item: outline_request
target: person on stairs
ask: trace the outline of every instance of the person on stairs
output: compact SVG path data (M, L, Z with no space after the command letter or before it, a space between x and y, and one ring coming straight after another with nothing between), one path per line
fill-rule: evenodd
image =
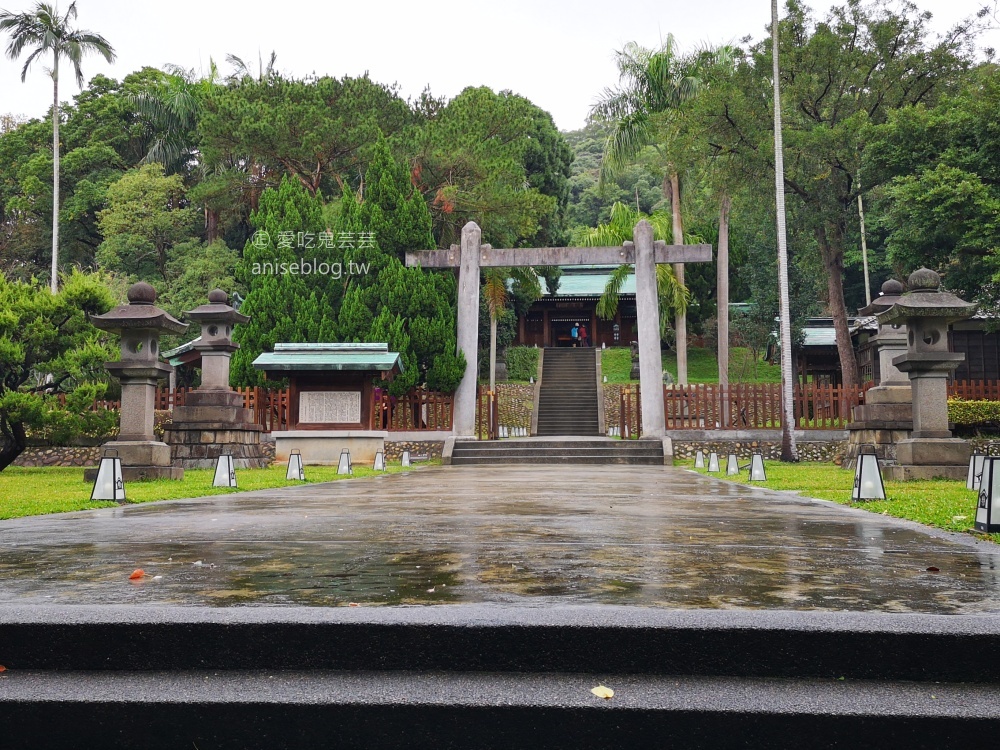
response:
M585 348L590 346L587 329L584 324L580 324L579 329L579 333L580 345Z
M579 329L578 324L574 323L571 329L570 334L572 340L571 347L577 347L579 340Z

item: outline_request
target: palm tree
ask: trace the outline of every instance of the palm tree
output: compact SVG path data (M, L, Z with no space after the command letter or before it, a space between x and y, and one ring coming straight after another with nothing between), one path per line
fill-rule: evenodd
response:
M648 216L619 201L612 206L610 221L597 227L583 230L578 237L580 244L588 247L617 246L632 238L633 229L638 222L645 219L652 225L655 239L666 239L672 232L672 217L663 212L657 211ZM660 326L661 336L666 332L670 312L685 312L690 300L690 293L668 264L656 264L658 294L660 305ZM615 316L621 289L633 269L630 264L622 264L612 272L595 310L602 319L609 320Z
M191 166L197 155L195 136L202 101L220 81L220 75L214 61L210 59L208 75L198 78L194 70L189 70L177 65L167 65L161 79L143 91L129 97L129 102L137 115L147 126L153 135L151 144L141 163L161 163L168 174L181 172Z
M783 461L798 461L793 426L794 417L791 342L791 330L789 304L788 264L785 209L781 106L779 82L779 36L777 0L771 0L772 23L771 27L774 101L775 184L776 188L777 236L779 273L779 286L782 400L782 440L781 457Z
M658 50L650 50L632 42L616 53L616 61L622 83L618 89L605 89L600 101L592 109L590 117L613 124L605 145L600 174L601 181L611 177L632 162L645 146L652 145L667 166L663 181L663 195L671 201L672 223L671 237L674 244L683 244L680 204L680 183L678 170L660 137L664 126L670 126L672 116L684 102L696 96L702 85L700 73L704 65L714 64L728 53L728 46L717 50L702 50L685 61L677 55L675 38L669 34ZM677 309L675 325L677 335L678 381L683 384L687 382L686 321L686 308ZM684 264L674 264L674 274L678 282L683 286Z
M17 14L7 11L0 11L0 31L10 31L12 37L5 54L12 60L16 60L26 48L33 47L22 68L21 79L23 83L32 63L43 54L52 53L53 65L50 72L53 82L53 101L52 112L53 134L53 215L51 289L54 294L58 291L59 185L59 114L58 79L60 58L64 57L72 64L77 84L81 87L85 84L80 62L85 54L97 52L110 63L115 60L115 52L107 40L99 34L74 28L71 24L77 17L76 2L72 2L64 15L60 16L56 7L40 1L32 11Z
M235 70L226 78L229 83L241 83L245 78L261 83L276 77L278 72L275 68L277 54L273 50L265 67L262 57L258 55L258 73L255 77L246 61L235 54L227 54L226 60Z

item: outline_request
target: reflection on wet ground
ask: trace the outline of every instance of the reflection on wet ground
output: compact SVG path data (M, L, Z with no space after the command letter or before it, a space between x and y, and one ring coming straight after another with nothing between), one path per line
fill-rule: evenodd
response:
M0 522L0 602L90 604L323 606L495 602L542 605L552 602L670 607L871 610L902 612L963 613L1000 611L1000 551L995 545L952 534L929 532L893 519L774 492L742 487L669 467L592 466L526 467L443 467L369 479ZM127 581L135 567L149 574L139 582Z

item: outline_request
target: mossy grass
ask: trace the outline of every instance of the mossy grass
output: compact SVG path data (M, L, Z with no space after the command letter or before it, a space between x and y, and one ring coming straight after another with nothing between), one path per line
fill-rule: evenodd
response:
M83 469L60 467L32 468L10 467L0 473L0 519L117 506L114 502L90 501L92 484L83 481ZM370 467L354 464L354 475L337 475L337 466L306 466L306 482L288 481L285 477L287 467L283 464L277 464L265 469L249 469L237 470L238 489L213 487L214 469L187 470L182 481L161 480L128 482L126 486L128 504L235 493L256 490L295 486L304 484L376 476L382 473L373 471ZM389 463L387 474L418 468L404 469L397 463Z
M949 531L964 532L973 531L978 493L966 489L966 482L942 479L902 482L885 481L887 500L881 501L851 502L854 473L827 462L784 463L777 461L765 461L767 482L749 482L747 470L736 477L727 477L723 474L708 474L714 477L771 489L796 491L805 496L831 501L876 513L910 520ZM978 536L1000 543L1000 534L983 535ZM678 460L677 465L693 468L693 460ZM694 469L700 473L707 474L705 469Z

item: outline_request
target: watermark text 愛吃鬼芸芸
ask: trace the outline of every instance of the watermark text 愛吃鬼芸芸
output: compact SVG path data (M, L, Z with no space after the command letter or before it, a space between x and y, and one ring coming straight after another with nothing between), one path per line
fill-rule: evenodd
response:
M348 263L301 257L294 260L265 260L253 262L250 269L252 275L324 275L339 279L345 274L349 276L367 275L370 271L372 263L348 261ZM305 232L282 231L274 236L274 247L279 250L292 249L322 249L361 250L376 247L373 232ZM265 231L259 230L251 237L251 242L257 249L265 249L271 246L271 236Z

